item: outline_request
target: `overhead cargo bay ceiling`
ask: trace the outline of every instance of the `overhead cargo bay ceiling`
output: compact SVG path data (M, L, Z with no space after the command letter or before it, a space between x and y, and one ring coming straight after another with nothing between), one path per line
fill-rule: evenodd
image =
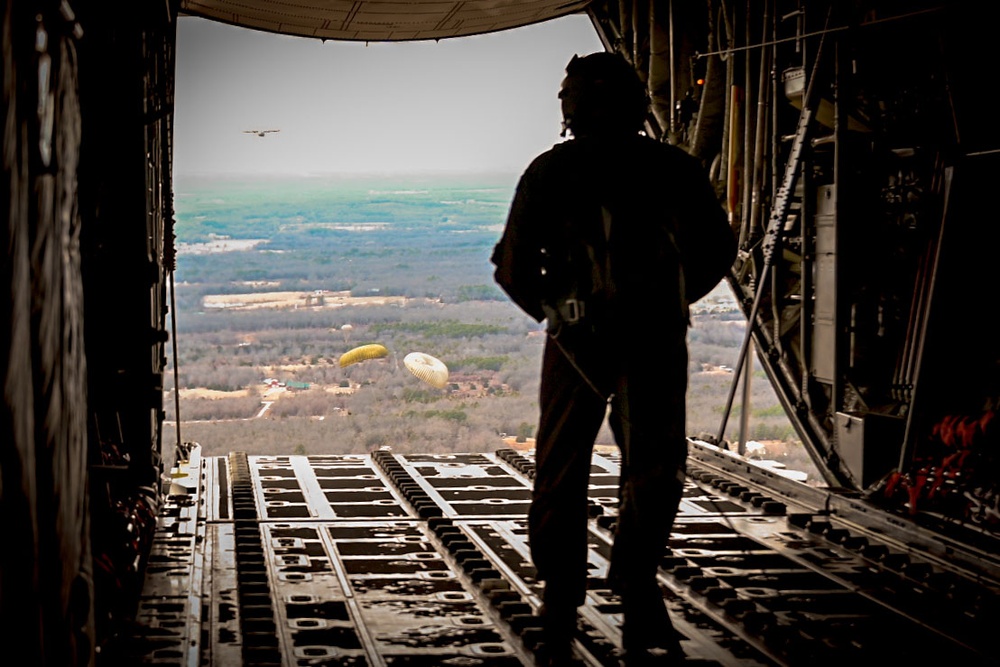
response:
M181 0L181 13L268 32L313 38L352 41L407 41L430 40L468 36L530 25L581 11L589 4L587 0L488 0L457 2L424 0Z

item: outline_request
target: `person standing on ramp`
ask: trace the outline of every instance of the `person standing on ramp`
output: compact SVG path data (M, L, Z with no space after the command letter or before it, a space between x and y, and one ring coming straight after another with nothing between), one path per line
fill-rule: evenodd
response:
M608 585L622 599L624 656L631 665L682 655L656 577L682 494L687 459L686 414L688 306L715 287L735 262L736 242L725 212L700 162L679 148L656 140L642 133L649 112L646 91L633 67L619 55L601 52L571 59L559 93L566 139L535 158L520 177L501 239L492 251L495 281L521 309L547 328L540 389L540 416L536 440L536 474L528 520L529 545L538 580L543 581L543 664L571 664L577 608L585 602L588 572L588 484L594 442L606 416L621 453L619 500ZM639 341L656 353L636 354Z

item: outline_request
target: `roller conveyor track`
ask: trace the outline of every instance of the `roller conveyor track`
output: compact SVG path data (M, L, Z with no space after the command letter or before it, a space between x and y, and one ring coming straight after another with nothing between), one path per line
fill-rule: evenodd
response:
M534 467L530 455L507 449L488 454L406 455L382 451L369 456L246 456L201 458L196 450L174 473L175 480L159 523L137 615L136 631L124 650L136 665L531 665L539 642L539 589L529 557L525 522ZM997 664L998 654L989 626L997 616L998 586L991 554L964 551L905 522L864 511L864 503L793 482L699 443L692 443L688 482L668 552L661 564L659 582L691 664L736 665L848 664L873 658L920 659L933 654L962 665ZM580 608L576 648L583 665L617 665L620 658L620 603L604 584L616 511L617 458L595 454L591 480L591 571L586 605Z

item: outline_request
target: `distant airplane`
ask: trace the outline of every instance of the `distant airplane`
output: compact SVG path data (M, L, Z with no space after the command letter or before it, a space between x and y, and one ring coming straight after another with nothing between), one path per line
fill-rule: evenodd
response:
M260 137L264 137L268 133L280 132L280 129L267 129L263 130L254 129L250 130L245 130L242 132L246 133L255 134Z

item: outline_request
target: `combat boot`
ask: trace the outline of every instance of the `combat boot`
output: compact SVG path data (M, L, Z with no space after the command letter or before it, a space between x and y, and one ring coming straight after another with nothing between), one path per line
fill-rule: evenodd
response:
M673 626L658 584L655 581L645 585L632 585L623 587L622 594L623 621L622 632L622 646L625 658L623 663L631 667L650 665L668 665L681 663L686 657L681 647L679 636Z
M543 603L539 611L539 616L541 623L541 644L536 652L539 659L539 664L545 667L562 667L580 664L574 659L573 646L574 637L577 627L577 611L575 607L561 601L555 603L549 602Z

